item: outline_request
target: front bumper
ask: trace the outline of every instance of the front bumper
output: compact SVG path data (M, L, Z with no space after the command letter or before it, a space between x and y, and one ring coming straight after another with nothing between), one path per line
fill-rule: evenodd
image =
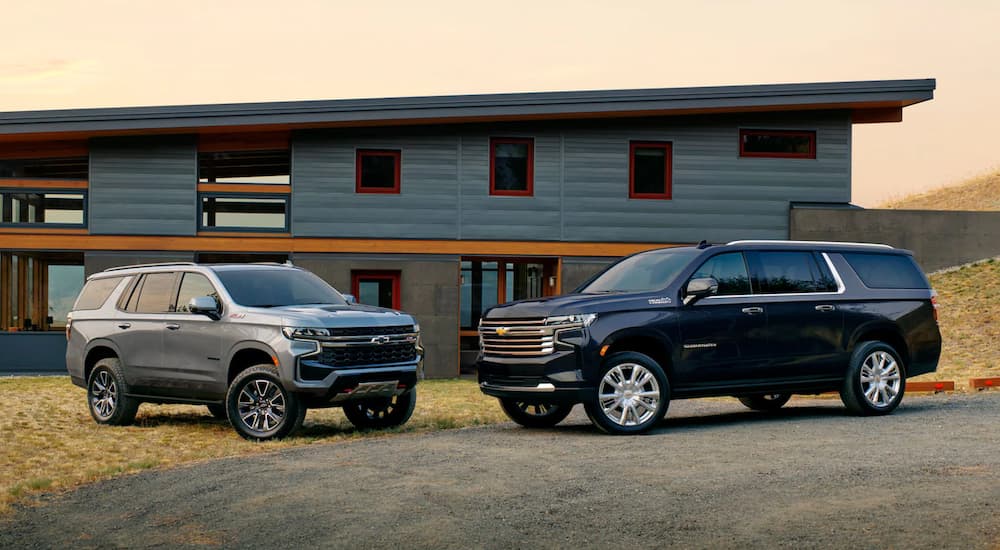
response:
M480 356L477 366L480 389L484 394L500 398L510 398L530 402L551 402L574 403L583 401L593 392L593 388L585 381L579 353L575 350L561 350L547 356L527 358L501 358Z

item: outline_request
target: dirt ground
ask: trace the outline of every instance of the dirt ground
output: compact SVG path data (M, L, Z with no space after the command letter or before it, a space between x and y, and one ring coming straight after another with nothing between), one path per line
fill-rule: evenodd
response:
M648 435L627 437L600 436L578 409L564 424L550 430L526 430L513 424L311 446L248 457L216 460L170 470L147 472L91 485L20 509L0 520L0 547L139 547L168 546L391 548L737 548L755 547L918 548L999 548L1000 537L1000 393L908 397L892 417L850 418L838 400L796 398L776 415L749 412L734 400L675 401L664 424Z

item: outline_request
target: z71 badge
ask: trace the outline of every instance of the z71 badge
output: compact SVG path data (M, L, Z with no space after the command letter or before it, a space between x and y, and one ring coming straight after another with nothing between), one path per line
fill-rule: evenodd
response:
M668 297L661 297L659 298L650 298L647 302L651 305L659 305L670 304L672 303L672 299Z

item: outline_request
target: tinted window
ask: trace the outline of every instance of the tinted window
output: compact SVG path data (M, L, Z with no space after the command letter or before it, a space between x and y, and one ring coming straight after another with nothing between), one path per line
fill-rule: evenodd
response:
M522 192L526 194L530 193L532 186L532 173L533 141L529 139L498 139L491 140L492 154L491 162L493 171L491 180L492 186L491 192Z
M671 147L669 143L631 143L632 154L631 163L631 196L638 198L669 198L670 192L670 157Z
M394 190L398 191L399 185L399 164L401 156L399 151L371 151L359 150L357 156L358 168L359 172L357 178L357 190Z
M805 131L758 130L740 130L740 155L748 157L816 158L815 132Z
M80 294L73 308L75 310L92 310L99 309L104 303L122 279L124 277L110 277L108 278L93 279L87 282Z
M928 289L929 285L919 268L910 256L893 254L843 253L844 257L861 279L864 284L870 288L905 289Z
M751 294L749 275L742 253L725 253L714 257L705 262L691 278L700 278L711 277L719 282L718 295L742 295Z
M611 266L577 291L588 293L611 292L647 291L664 289L677 275L680 271L690 263L693 257L700 253L698 250L688 248L666 251L655 251L643 253L628 257Z
M836 283L830 278L822 274L813 254L809 252L759 252L758 256L761 271L759 283L762 292L767 294L786 293L827 292L836 289Z
M231 270L217 270L217 275L234 301L240 305L252 307L270 307L311 304L326 304L343 305L347 303L338 292L320 278L308 272L290 269L261 269Z
M219 228L284 230L287 226L287 197L220 196L202 195L202 228Z
M208 279L202 275L197 273L184 273L179 290L176 305L176 311L181 312L190 312L188 305L192 298L203 296L210 296L219 301L218 295L214 288Z
M214 152L199 152L199 183L279 184L290 184L290 150L281 149L277 150Z
M175 277L175 273L153 273L144 276L144 280L137 299L135 309L136 313L160 313L169 311Z

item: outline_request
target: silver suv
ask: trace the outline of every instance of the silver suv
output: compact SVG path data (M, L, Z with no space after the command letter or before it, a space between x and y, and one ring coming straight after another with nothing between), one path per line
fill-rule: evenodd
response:
M347 418L359 429L387 428L407 422L417 401L415 386L422 373L423 351L416 319L399 311L356 304L314 274L291 265L263 264L201 265L190 263L170 263L113 268L89 277L74 306L67 324L67 368L74 384L86 388L90 413L99 424L126 425L133 421L140 402L204 404L215 418L228 419L242 437L259 440L285 437L299 428L308 408L342 407Z

